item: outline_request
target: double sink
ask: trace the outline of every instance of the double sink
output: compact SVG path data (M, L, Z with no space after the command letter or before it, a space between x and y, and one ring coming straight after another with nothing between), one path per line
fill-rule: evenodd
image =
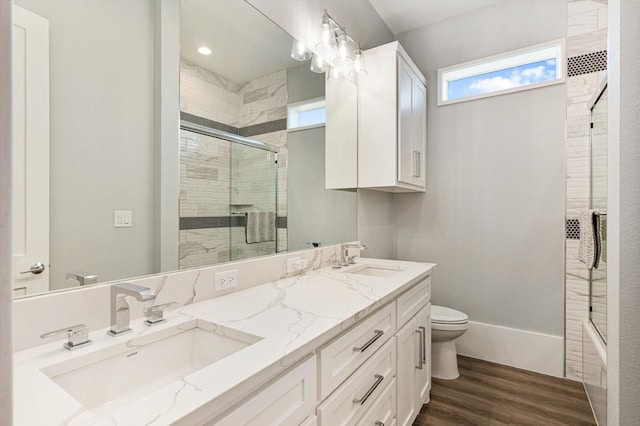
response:
M185 380L191 374L237 352L263 339L240 331L226 328L223 335L219 327L212 323L199 319L193 319L175 326L147 332L116 345L96 350L44 368L41 371L85 407L95 413L106 413L176 381ZM343 267L341 273L383 278L391 277L404 270L399 267L364 263Z

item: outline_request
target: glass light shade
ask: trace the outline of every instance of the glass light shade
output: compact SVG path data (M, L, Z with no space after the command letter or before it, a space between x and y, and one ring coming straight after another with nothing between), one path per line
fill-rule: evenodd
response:
M325 54L329 54L333 52L337 49L337 46L334 39L334 34L331 28L331 24L328 17L324 16L322 20L321 29L322 36L322 41L316 45L316 49L321 53Z
M314 54L311 61L310 69L312 72L319 73L324 73L325 71L325 63L322 57L319 56Z
M348 41L346 35L342 34L338 40L338 56L334 60L334 65L341 67L350 66L353 62L353 58L350 46Z
M354 54L354 58L353 69L350 73L350 76L362 76L367 74L367 72L364 66L364 59L362 53L363 52L359 49L358 48Z
M307 49L305 45L297 40L294 39L292 43L291 53L291 57L295 60L300 61L305 61L312 57L312 52L308 49Z
M338 69L333 67L330 67L327 73L327 80L332 80L340 78L340 73Z

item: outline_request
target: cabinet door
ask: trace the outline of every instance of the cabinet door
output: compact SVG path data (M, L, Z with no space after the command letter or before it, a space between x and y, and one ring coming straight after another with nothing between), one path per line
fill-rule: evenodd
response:
M416 155L414 151L412 140L412 119L413 99L412 94L415 83L415 76L405 61L400 57L398 57L398 139L397 143L398 157L398 181L409 184L414 184L414 179L416 163Z
M397 415L398 425L407 426L412 424L418 413L416 410L416 396L415 371L420 364L421 358L418 352L420 338L418 330L416 317L414 317L396 334L397 354Z
M422 347L417 351L422 357L421 361L422 369L414 369L415 379L414 384L416 405L415 409L419 412L423 404L428 402L431 385L431 331L430 324L431 303L422 309L416 316L416 325L420 338L416 343Z
M412 149L413 183L422 187L426 186L426 117L426 95L427 97L426 87L415 77L412 92L412 112L411 117L412 135Z

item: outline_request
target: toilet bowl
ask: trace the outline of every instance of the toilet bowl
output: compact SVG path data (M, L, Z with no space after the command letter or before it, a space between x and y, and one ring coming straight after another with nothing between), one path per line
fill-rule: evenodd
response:
M447 307L432 305L431 310L432 354L432 377L443 379L455 379L459 377L455 339L464 334L468 328L468 316L462 312Z

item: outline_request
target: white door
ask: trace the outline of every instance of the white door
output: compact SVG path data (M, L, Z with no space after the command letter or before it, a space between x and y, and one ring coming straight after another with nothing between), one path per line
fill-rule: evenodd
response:
M398 56L398 142L397 146L398 164L398 173L397 180L404 183L410 184L414 184L415 176L417 172L416 167L416 161L417 155L413 149L412 136L412 115L413 101L412 94L415 77L409 67L403 59Z
M412 160L415 161L413 177L413 183L422 187L426 187L426 151L426 104L427 100L426 88L419 79L415 78L412 93L412 116L411 120L412 128L412 151L413 155Z
M422 350L418 350L422 357L421 363L423 368L415 369L415 381L416 409L419 414L423 404L429 400L429 394L431 387L431 322L430 320L431 308L430 304L425 307L416 315L417 329L420 334L420 339L417 343L422 346Z
M47 20L17 6L13 6L13 47L12 51L13 93L13 198L12 203L13 225L13 277L14 296L44 292L49 290L49 26ZM28 271L42 269L39 264L45 265L43 272L36 274Z

